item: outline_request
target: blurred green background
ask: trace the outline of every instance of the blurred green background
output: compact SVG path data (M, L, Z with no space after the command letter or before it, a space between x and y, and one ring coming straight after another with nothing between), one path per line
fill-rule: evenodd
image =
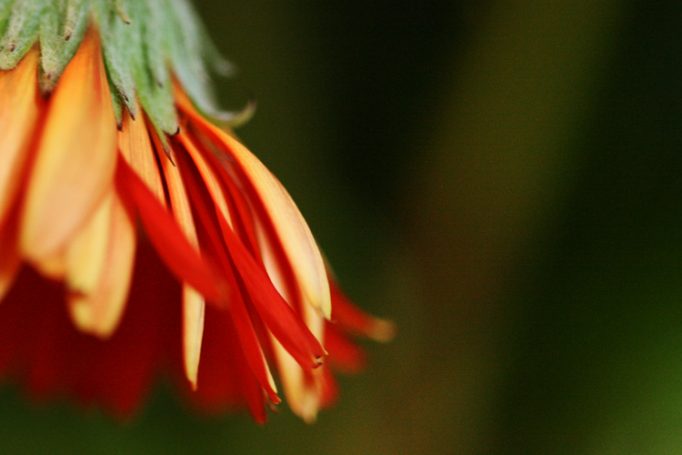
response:
M108 417L64 404L34 406L9 387L0 390L0 453L545 454L682 454L682 7L678 1L559 0L551 2L509 1L375 1L253 0L242 2L195 0L218 46L241 70L235 79L220 82L222 104L236 109L253 93L259 102L257 116L238 133L285 184L299 204L350 295L367 310L396 320L401 332L391 345L367 345L371 362L364 375L342 379L342 399L312 426L304 425L284 407L264 428L254 425L246 414L208 418L190 414L162 384L134 420L120 425Z

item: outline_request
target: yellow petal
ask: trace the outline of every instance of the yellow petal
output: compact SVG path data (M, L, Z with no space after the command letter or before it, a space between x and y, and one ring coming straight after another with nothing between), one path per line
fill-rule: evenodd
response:
M277 290L288 302L292 301L289 291L285 285L286 281L281 270L272 246L260 222L256 221L255 224L256 233L260 247L264 266L273 284ZM300 309L303 320L310 331L322 344L324 337L324 319L311 305L302 305Z
M300 290L303 302L312 306L322 312L326 318L331 318L331 301L328 281L323 259L311 232L299 210L289 195L281 184L253 154L232 137L225 135L225 139L230 145L235 157L241 164L245 172L255 187L270 218L290 264Z
M68 299L70 314L75 325L84 332L104 338L111 336L118 325L123 313L129 292L134 262L136 240L134 223L118 198L113 192L107 196L89 222L76 236L70 245L67 254L68 271L66 277L67 286L71 292Z
M0 102L0 174L0 226L6 217L18 190L30 152L30 143L33 137L42 103L38 93L37 75L38 55L38 50L31 50L23 59L16 68L11 71L0 71L0 93L2 93L2 102Z
M161 202L165 205L165 196L162 182L147 128L143 119L140 118L133 120L126 110L123 114L122 128L118 133L118 146L121 153L126 161L137 173ZM136 111L140 112L139 107Z
M113 196L110 192L100 204L95 212L88 221L70 241L66 254L66 281L70 291L77 294L86 295L94 293L105 265L108 252L111 222L111 200Z
M183 288L183 356L185 375L192 386L196 388L204 326L205 300L197 291L186 285ZM168 189L173 215L189 241L198 249L198 239L189 201L179 170L166 156L160 156L161 165Z
M302 294L302 300L321 311L327 319L331 317L331 302L329 286L326 272L321 254L307 224L294 202L281 184L253 154L237 141L229 136L225 135L236 158L241 164L245 172L255 187L267 211L290 264L298 285Z
M203 297L191 287L185 285L183 288L183 302L182 306L183 328L183 358L185 373L186 377L195 390L197 386L198 371L203 337L205 310L205 302Z
M65 70L50 101L43 133L37 148L35 163L29 178L20 231L20 244L23 255L32 262L37 262L63 248L76 231L84 225L112 184L116 160L116 126L108 83L102 60L98 38L94 32L90 32Z
M277 340L271 337L274 349L273 349L284 391L289 407L293 413L300 417L307 423L312 423L316 420L318 412L320 408L322 391L321 386L321 377L322 370L319 368L311 372L312 376L307 379L303 370L296 361Z
M65 249L60 249L60 250L48 256L43 257L37 262L33 264L38 271L46 277L56 281L61 281L66 274L67 268Z
M284 393L291 410L306 422L311 423L315 421L321 404L322 387L320 368L308 374L313 376L306 378L306 374L298 363L275 338L271 336L277 365L283 385ZM275 287L284 298L289 301L289 296L273 252L266 240L261 226L256 224L257 234L262 247L264 264L267 271ZM304 320L313 335L322 342L324 334L324 319L310 305L303 305Z

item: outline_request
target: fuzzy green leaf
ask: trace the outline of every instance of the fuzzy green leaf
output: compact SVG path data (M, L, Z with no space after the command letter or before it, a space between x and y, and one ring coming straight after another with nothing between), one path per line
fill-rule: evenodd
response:
M43 12L47 0L36 0L32 1L19 1L15 2L10 12L9 21L5 32L0 43L0 69L5 70L13 68L24 56L33 45L38 37L41 19Z
M39 81L42 91L48 93L53 90L64 70L82 42L89 25L94 24L101 38L103 59L112 93L112 102L119 125L125 108L135 118L137 106L142 108L158 133L174 134L178 129L178 120L173 95L173 81L177 80L200 111L219 119L232 118L229 113L221 112L217 107L210 80L210 72L227 74L232 68L217 52L201 22L188 0L0 0L0 69L12 69L36 42L40 46L41 56ZM159 135L164 142L164 134Z

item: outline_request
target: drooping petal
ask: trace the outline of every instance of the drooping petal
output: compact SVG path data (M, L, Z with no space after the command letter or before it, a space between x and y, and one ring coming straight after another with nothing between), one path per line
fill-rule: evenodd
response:
M323 370L323 375L322 382L323 386L322 390L321 405L323 407L328 407L334 404L338 398L339 394L339 388L337 383L329 367L325 366Z
M265 271L263 271L223 220L219 219L226 244L234 261L237 269L250 295L252 302L268 328L298 363L308 368L314 368L322 363L322 359L326 354L320 343L303 323L300 318L275 289Z
M225 140L237 159L247 177L252 183L268 216L296 279L304 303L311 305L327 317L331 316L331 303L327 279L322 258L314 239L302 216L284 188L255 157L237 141L225 134Z
M119 150L126 161L135 171L161 203L165 205L165 197L163 185L156 160L155 155L146 125L143 119L139 118L134 120L127 111L124 111L121 128L118 134L118 146Z
M182 145L190 155L194 164L201 175L202 180L208 191L210 193L211 199L218 209L221 216L223 216L230 227L233 225L225 196L216 176L209 166L204 157L191 140L183 131L178 134L178 139Z
M108 340L103 340L75 330L63 300L62 286L37 274L31 267L25 267L0 308L0 373L24 384L34 399L49 398L55 394L76 398L83 405L98 405L120 417L128 417L140 403L170 351L175 352L179 332L180 288L148 245L141 244L136 257L136 271L133 281L130 301L119 327Z
M97 404L115 412L119 417L129 417L149 390L169 351L179 346L176 327L180 318L180 288L174 278L166 271L158 257L148 244L140 243L136 256L135 272L130 293L130 299L119 326L109 339L103 340L71 330L72 335L66 346L76 346L69 359L67 372L73 375L71 386L85 404Z
M96 34L91 31L84 40L75 56L68 65L50 101L43 133L37 147L35 161L27 186L26 200L23 209L20 239L21 251L26 258L36 263L60 250L93 213L97 205L111 185L116 163L116 127L107 78L102 61L99 42Z
M39 55L37 50L31 50L13 71L0 71L0 91L3 97L0 107L0 161L0 216L0 227L11 208L23 177L30 153L30 144L37 129L40 112L43 104L38 93L37 75Z
M253 373L249 367L232 321L225 312L213 307L207 307L205 342L202 349L202 360L199 373L199 388L189 397L203 409L212 412L220 412L228 408L232 408L244 406L248 407L255 420L259 423L264 423L266 419L265 402L261 388Z
M297 361L309 368L319 365L325 353L319 342L303 323L298 316L277 291L265 272L242 243L224 217L220 216L221 212L217 210L217 217L223 239L233 261L236 270L239 274L255 307L268 327ZM194 203L199 206L202 201L197 198ZM196 182L188 186L191 188L197 185ZM193 178L188 174L187 179Z
M66 272L65 281L72 294L88 295L93 293L104 270L108 251L111 223L111 205L112 191L109 191L88 221L72 238L66 251Z
M67 284L70 289L69 304L70 314L77 327L83 331L105 338L109 337L117 327L122 315L129 292L133 269L136 246L135 227L127 211L113 191L106 198L92 219L72 243L67 256L69 260L69 269L67 273Z
M331 323L327 323L325 334L325 346L329 353L329 362L335 369L347 373L357 373L365 366L366 360L365 354L361 348L350 340L336 327Z
M197 379L201 353L205 316L205 300L198 292L189 286L184 285L182 292L182 310L183 332L182 336L183 344L183 358L186 378L195 389L197 385Z
M196 387L204 325L205 307L205 302L202 296L189 285L184 285L183 290L183 351L185 371L187 378L192 385ZM192 246L198 249L198 239L194 221L186 190L179 169L168 159L164 157L161 161L161 166L168 190L173 214L180 227Z
M310 230L297 207L282 185L252 153L231 136L208 122L195 111L190 102L180 91L176 94L179 106L211 140L215 146L232 158L243 177L243 183L252 194L254 201L261 208L280 244L289 263L291 270L295 277L303 301L322 312L328 319L331 315L331 299L325 266L320 252Z
M126 205L130 206L139 217L155 249L166 265L175 275L180 280L187 283L197 290L208 300L224 301L226 291L218 274L190 243L182 232L171 214L166 210L158 199L129 165L121 158L118 163L116 175L116 186L119 194Z
M302 418L307 422L315 421L322 402L323 380L322 367L316 370L307 369L296 363L289 353L283 350L281 345L277 340L273 340L274 354L283 384L285 393L290 407L294 413ZM277 259L278 253L274 248L262 225L259 221L255 221L254 227L258 241L264 267L278 292L292 305L303 320L306 326L314 336L318 340L326 347L325 336L325 321L321 314L310 306L291 296L297 292L296 287L292 287L292 281L284 276L291 271L281 267L281 261Z
M197 215L201 229L207 239L207 245L213 252L224 273L233 289L229 314L233 321L243 352L248 364L263 390L267 393L272 403L277 404L281 401L277 394L275 384L267 364L242 294L241 287L237 281L233 263L229 258L218 228L219 224L214 217L220 217L226 224L227 203L215 177L204 161L200 153L196 148L192 147L190 155L205 185L204 192L190 168L188 159L182 154L178 154L179 164L193 208ZM215 214L212 216L211 205Z
M272 339L275 357L287 400L287 402L292 412L302 418L306 422L311 423L315 421L321 404L321 383L314 377L322 373L322 368L311 371L304 370L278 340Z
M366 313L354 305L343 293L334 281L330 280L333 304L333 310L332 317L336 324L348 331L367 337L380 342L389 342L395 335L396 329L395 324L389 321L371 316Z

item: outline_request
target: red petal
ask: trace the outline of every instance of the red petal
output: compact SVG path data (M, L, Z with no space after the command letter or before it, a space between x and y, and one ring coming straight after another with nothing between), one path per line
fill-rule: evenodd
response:
M375 340L384 342L389 341L395 336L395 326L392 322L376 318L369 315L351 303L351 302L343 293L335 282L330 279L330 288L333 302L332 319L346 330L369 337Z
M246 249L224 218L218 210L217 215L225 244L229 251L237 271L241 277L252 301L267 326L273 334L297 360L302 366L313 367L317 366L324 354L324 350L286 301L282 298L274 287L266 273ZM195 194L192 198L196 211L205 210L203 199ZM194 193L199 187L197 182L189 182L193 177L188 173L188 187Z
M240 287L234 274L233 265L226 254L225 247L217 230L215 218L208 210L207 201L211 199L206 191L200 191L197 178L195 178L189 168L187 159L183 154L178 154L179 165L184 177L189 196L192 201L200 227L205 234L211 250L217 258L230 285L233 290L230 311L245 356L250 367L272 402L276 404L281 401L277 395L271 375L265 362L264 356L242 296L238 291ZM224 212L215 201L215 216L222 217Z
M209 300L220 302L224 301L226 294L225 284L211 265L204 260L186 238L172 216L160 203L156 197L123 159L119 158L116 173L116 184L119 193L129 206L135 208L150 239L157 252L164 262L177 277L191 286Z

